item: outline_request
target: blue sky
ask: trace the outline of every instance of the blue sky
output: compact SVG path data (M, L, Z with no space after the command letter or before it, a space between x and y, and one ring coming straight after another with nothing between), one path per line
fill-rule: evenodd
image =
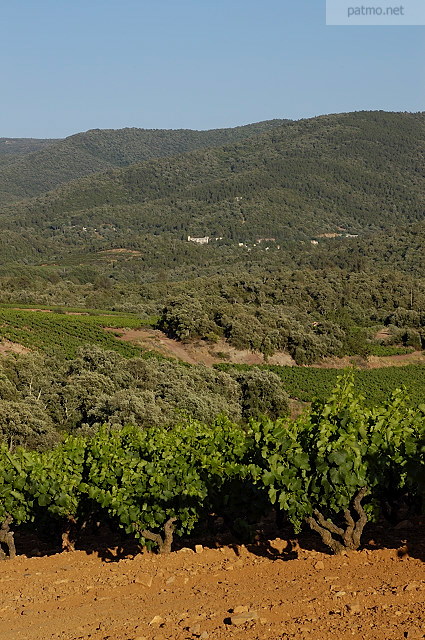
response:
M117 128L129 126L151 128L206 128L226 127L273 118L303 118L325 113L370 109L417 111L425 109L425 27L325 26L325 0L244 0L4 0L1 13L0 78L2 93L0 112L0 137L61 137L92 128Z

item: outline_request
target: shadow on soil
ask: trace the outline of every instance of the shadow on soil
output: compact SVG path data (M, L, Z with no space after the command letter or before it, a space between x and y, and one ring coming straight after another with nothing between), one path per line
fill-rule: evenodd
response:
M248 553L274 561L284 561L296 559L301 549L332 555L330 551L322 542L318 535L306 529L296 538L290 527L277 528L274 523L266 522L255 531L254 541L244 543ZM375 550L384 548L393 550L401 558L408 556L425 561L425 518L416 517L393 526L384 521L367 525L363 534L363 549ZM118 562L123 559L137 555L141 552L141 547L133 537L118 534L105 525L94 533L85 533L77 539L76 548L89 554L96 554L105 562ZM15 542L18 555L24 554L28 557L50 556L62 552L59 533L50 531L34 531L28 526L15 527ZM207 549L216 549L220 547L232 548L236 556L241 555L241 542L228 531L224 531L212 535L206 532L195 537L176 539L172 547L176 551L184 547L194 548L195 544L201 544Z

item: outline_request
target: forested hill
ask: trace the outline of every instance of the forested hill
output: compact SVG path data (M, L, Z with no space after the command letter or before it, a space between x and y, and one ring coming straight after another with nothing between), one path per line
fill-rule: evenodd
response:
M363 236L352 239L348 242L343 237L321 242L320 249L299 255L299 264L321 269L331 269L338 267L353 272L366 271L373 272L385 270L403 272L418 277L425 278L425 225L423 220L414 224L402 225L396 225L384 231L376 233L368 233Z
M0 138L0 163L12 162L19 157L38 151L59 141L58 140L52 139L19 138L18 138Z
M339 235L343 241L352 242L347 236L392 232L399 227L424 221L425 187L423 157L425 138L425 114L360 112L320 117L287 124L239 142L150 161L85 177L39 197L7 206L0 210L3 243L2 262L24 259L31 262L54 260L58 262L75 253L96 255L100 252L118 249L149 251L150 256L159 248L164 265L186 251L186 261L199 261L188 248L187 236L209 236L213 239L206 247L196 247L205 257L217 246L255 253L264 247L299 250L310 245L312 238L322 243L326 234ZM114 155L109 147L104 152Z
M184 130L154 130L131 128L116 130L106 130L96 129L70 136L63 140L0 139L0 202L6 202L34 196L57 187L72 180L111 168L121 167L158 157L171 156L192 150L234 142L284 124L286 120L271 120L239 127L204 131Z

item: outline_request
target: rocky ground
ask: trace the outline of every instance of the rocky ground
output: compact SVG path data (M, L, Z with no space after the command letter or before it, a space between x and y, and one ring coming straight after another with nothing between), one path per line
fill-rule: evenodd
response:
M337 557L292 545L280 538L250 547L231 545L215 549L198 546L182 549L165 557L151 553L118 555L115 548L101 554L84 551L29 558L23 555L0 565L0 640L196 640L327 640L355 638L359 640L415 640L425 637L425 568L423 543L416 544L414 549L402 544L397 548L375 548L372 540L365 550Z

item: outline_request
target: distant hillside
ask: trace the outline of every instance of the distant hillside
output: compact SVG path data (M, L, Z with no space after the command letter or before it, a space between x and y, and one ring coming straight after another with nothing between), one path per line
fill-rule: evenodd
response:
M423 151L425 140L425 114L360 112L322 117L286 124L239 142L150 161L85 177L39 197L4 207L0 211L2 230L2 263L19 260L36 263L43 261L112 261L111 251L119 258L123 249L126 261L137 263L137 268L176 267L183 264L206 264L212 260L222 264L241 257L254 260L269 247L270 254L285 250L292 252L328 242L324 234L339 234L340 243L334 246L342 252L347 245L356 247L364 235L389 232L424 220L425 202ZM197 246L187 240L187 235L212 237L209 245ZM102 156L103 163L108 152L113 157L113 150L108 146Z
M57 142L57 140L51 139L12 138L0 138L0 171L6 166L14 163L27 155L41 150ZM4 186L0 184L0 194L1 202L3 202L16 199L15 195L2 192Z
M234 142L281 125L286 120L272 120L234 128L203 131L181 130L151 130L132 128L116 130L92 130L74 135L62 140L0 139L0 203L31 197L52 189L72 180L111 168L121 167L159 157L171 156L197 149Z
M385 269L408 273L414 276L425 277L425 227L424 220L416 223L405 225L401 224L395 225L384 232L364 234L365 236L356 238L347 243L343 238L337 238L321 242L320 250L312 252L306 259L308 264L321 269L331 269L336 266L351 271L373 271Z
M13 157L13 158L35 152L60 141L55 139L45 139L23 138L0 138L0 156L3 160L3 156Z

